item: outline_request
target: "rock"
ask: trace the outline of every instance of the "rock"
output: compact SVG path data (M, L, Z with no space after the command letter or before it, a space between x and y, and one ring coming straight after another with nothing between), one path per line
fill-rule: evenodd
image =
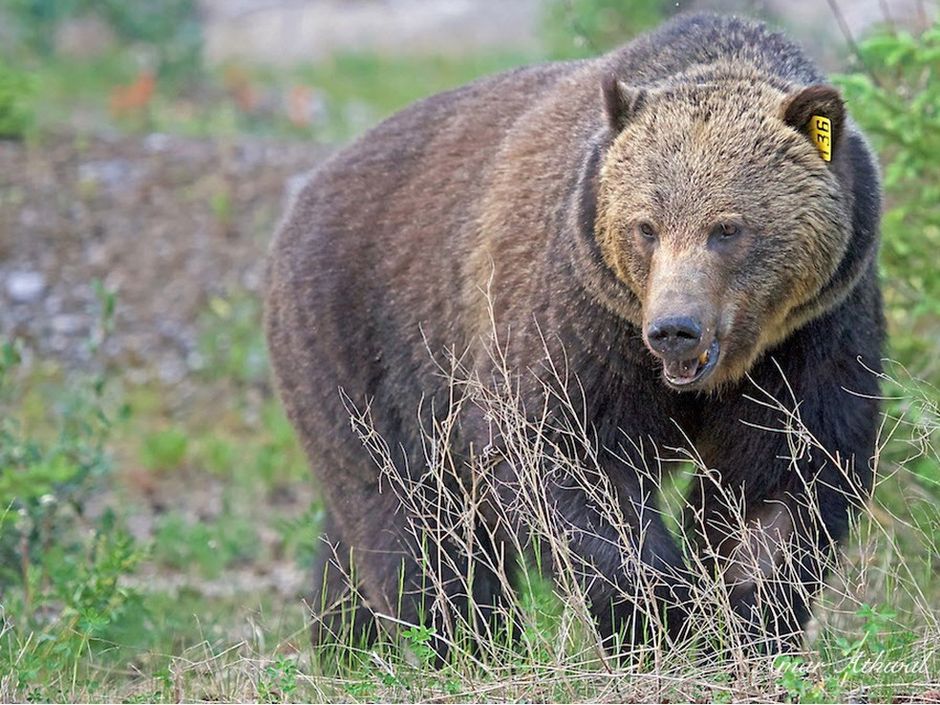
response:
M145 137L143 142L146 150L152 154L159 154L167 151L171 146L172 140L169 135L162 133L150 133Z
M46 288L45 279L41 273L33 271L14 271L8 275L6 283L6 290L9 297L14 303L31 303L37 301L42 295Z
M38 212L34 209L30 208L23 208L20 213L20 225L26 228L31 228L35 227L39 224L40 220Z
M56 316L52 320L52 330L57 334L65 336L72 336L78 334L85 326L85 321L82 316L74 314L61 314Z
M83 163L78 166L79 181L87 183L99 184L110 192L115 193L125 192L134 187L140 178L141 174L141 166L133 164L130 160L122 158L95 160Z

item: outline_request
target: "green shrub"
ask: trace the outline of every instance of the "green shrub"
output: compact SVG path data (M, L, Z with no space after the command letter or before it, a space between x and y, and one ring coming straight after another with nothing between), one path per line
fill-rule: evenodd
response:
M50 402L52 438L36 437L25 430L18 413L19 396L15 377L20 364L20 353L14 344L4 343L0 355L0 505L6 510L0 517L0 587L22 580L21 564L38 561L42 546L58 537L60 521L71 521L73 513L81 513L83 504L97 480L110 471L110 462L103 448L111 432L112 420L104 409L102 385L98 382L77 386Z
M85 509L112 469L106 446L120 412L112 412L106 397L107 377L74 379L66 386L57 378L49 388L54 393L43 399L44 419L27 419L24 386L37 384L36 374L24 372L18 346L9 342L0 345L0 621L0 671L16 691L32 699L63 699L58 683L64 672L75 674L88 656L105 652L108 631L125 620L142 618L136 593L121 583L121 578L132 571L144 554L108 508L90 517ZM114 296L98 287L105 318L101 330L108 331L114 308Z
M149 470L173 470L179 468L186 458L189 446L189 437L185 430L176 427L172 427L147 434L144 438L140 454L141 463Z
M873 72L860 72L838 78L852 113L877 147L884 164L884 185L887 196L887 207L883 221L882 269L885 280L887 310L892 330L892 353L916 376L923 376L934 384L940 383L940 371L934 361L940 333L940 271L935 264L940 245L940 65L940 23L917 37L905 32L877 34L860 44L860 52L866 66L873 68Z
M96 524L90 537L68 536L64 528L51 536L38 564L24 563L24 583L4 593L0 608L0 673L11 680L6 684L33 701L69 700L62 679L86 673L87 658L105 655L114 648L109 637L112 629L119 629L131 622L139 624L146 616L139 593L121 583L121 578L133 571L145 554L134 540L117 522L113 513L107 510Z
M278 655L275 660L264 668L258 682L257 689L259 702L266 703L289 702L297 689L297 681L298 669L295 661L283 655Z
M33 123L33 116L30 106L30 102L32 94L32 84L27 75L17 71L0 59L0 139L21 138L27 133Z
M940 22L917 37L905 32L881 32L860 43L859 51L867 71L837 77L852 114L877 148L883 161L886 204L882 225L882 250L880 258L890 336L889 356L897 362L888 369L892 381L886 390L888 412L892 417L903 419L911 437L907 445L896 444L888 450L889 460L903 461L915 474L924 487L940 497L940 460L934 450L940 425L940 371L935 354L940 343L940 271L937 267L937 254L940 250L940 199Z

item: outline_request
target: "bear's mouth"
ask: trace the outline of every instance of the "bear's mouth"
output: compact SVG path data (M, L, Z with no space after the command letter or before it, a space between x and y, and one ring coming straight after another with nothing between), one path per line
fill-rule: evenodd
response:
M671 386L677 389L687 389L705 379L714 369L720 355L720 345L716 337L706 350L696 357L686 360L671 360L663 359L663 373L665 381Z

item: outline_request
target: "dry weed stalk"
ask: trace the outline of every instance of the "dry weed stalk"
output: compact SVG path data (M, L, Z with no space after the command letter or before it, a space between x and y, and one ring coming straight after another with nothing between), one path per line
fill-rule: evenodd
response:
M718 483L717 471L706 466L692 445L640 454L656 460L650 466L632 467L650 493L658 492L679 454L691 475L714 484L729 509L725 532L738 546L730 555L695 539L705 531L701 509L685 498L679 532L690 572L689 627L680 639L669 640L655 595L658 577L640 557L645 536L632 531L620 498L600 465L597 438L584 415L584 392L563 361L553 362L545 344L543 407L525 409L518 379L509 368L503 348L494 344L490 352L498 376L483 381L452 351L438 367L450 390L447 407L417 417L434 419L424 431L425 468L404 468L372 424L369 406L345 398L354 429L382 473L384 491L394 492L406 516L426 574L430 610L444 618L435 636L444 644L450 666L474 681L500 684L475 692L475 696L504 692L548 692L549 684L591 681L598 699L651 698L727 690L732 696L780 693L773 661L742 641L747 619L733 609L728 595L740 581L756 581L758 600L770 600L781 582L804 590L806 566L817 566L815 578L829 583L819 621L810 632L845 630L862 604L883 602L889 583L921 626L925 649L940 632L936 608L918 581L917 570L904 554L875 550L876 544L890 544L901 527L929 548L934 540L855 486L853 501L863 508L840 552L809 555L806 546L746 515L742 499ZM574 528L555 507L549 483L569 483L581 490L602 520L617 528L617 547L635 582L629 592L571 550ZM917 418L885 416L875 458L876 484L882 484L923 454L936 455L937 406L926 393L912 402ZM607 582L621 599L636 603L651 636L626 659L611 658L617 649L603 643L591 615L589 593L594 582ZM786 436L791 464L812 453L852 479L851 461L827 450L800 419L800 402L787 384L788 398L777 397L753 383L751 402L777 411L781 425L763 431ZM490 430L491 443L460 459L451 452L463 414L472 408L481 413ZM545 630L527 599L545 567L551 566L555 596L564 607L553 628ZM481 569L496 576L507 599L495 606L474 603L474 573ZM790 504L780 503L782 524L791 526L810 517L822 528L820 508L789 496ZM912 457L888 469L880 465L882 451L892 440L912 446ZM625 448L653 443L652 439L623 438L620 449L608 449L630 463ZM394 615L378 614L379 622L390 628L405 626ZM535 681L519 671L520 662L535 667ZM807 498L821 477L804 479ZM447 551L423 550L432 545L447 545ZM498 550L480 550L481 539ZM641 517L654 509L634 507ZM777 570L766 570L771 559Z

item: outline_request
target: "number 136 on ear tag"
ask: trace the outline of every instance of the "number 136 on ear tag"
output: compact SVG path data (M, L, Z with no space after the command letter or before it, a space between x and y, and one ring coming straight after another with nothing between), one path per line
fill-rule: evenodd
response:
M831 161L832 147L832 138L831 123L828 117L813 115L810 120L809 129L809 133L823 160L827 162Z

